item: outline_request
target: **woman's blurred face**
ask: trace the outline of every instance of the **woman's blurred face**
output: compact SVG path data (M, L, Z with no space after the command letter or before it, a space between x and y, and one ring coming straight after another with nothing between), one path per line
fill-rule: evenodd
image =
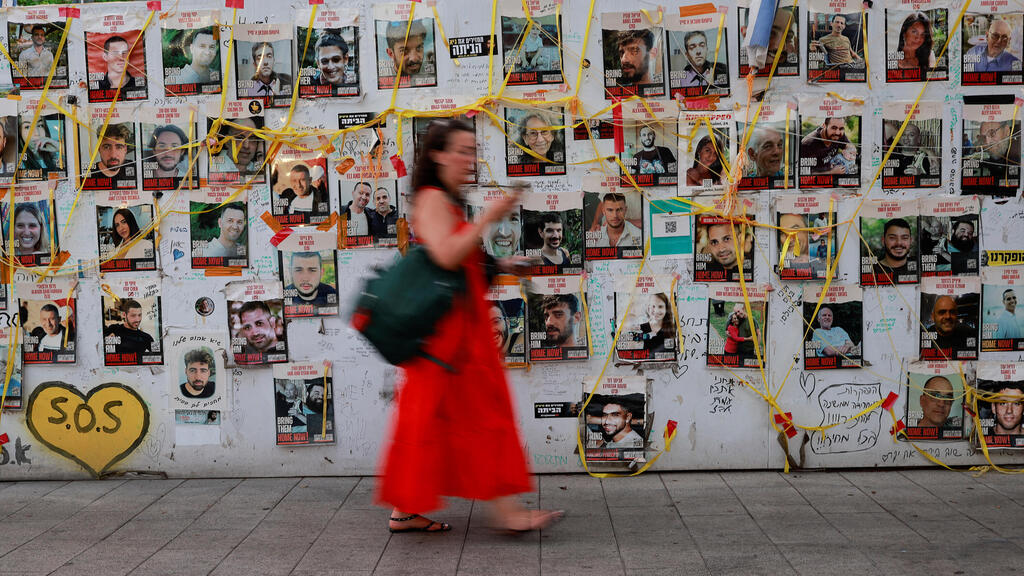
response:
M121 239L128 240L131 234L130 227L124 216L120 214L115 214L113 221L114 221L114 227L116 232Z
M440 152L435 153L434 158L437 165L439 179L447 186L458 186L470 182L475 171L476 153L475 135L471 132L460 130L450 132L446 149Z
M31 212L24 211L17 216L15 223L15 237L18 242L19 249L29 251L37 245L41 236L41 224Z

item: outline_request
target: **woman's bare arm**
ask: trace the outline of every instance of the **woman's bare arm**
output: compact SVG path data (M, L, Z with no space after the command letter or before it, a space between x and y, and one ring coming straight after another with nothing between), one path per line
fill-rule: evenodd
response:
M454 232L458 220L452 213L449 201L444 191L434 188L424 188L417 192L413 217L413 227L417 237L425 247L434 262L443 269L455 270L472 251L480 246L483 232L487 225L500 219L518 203L518 196L512 195L491 203L479 219L459 232Z

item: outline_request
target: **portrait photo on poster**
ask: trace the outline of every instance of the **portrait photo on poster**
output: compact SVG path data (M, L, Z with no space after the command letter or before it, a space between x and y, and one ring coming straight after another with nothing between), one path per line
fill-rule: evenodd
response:
M489 317L493 331L495 341L504 359L506 366L525 366L527 361L526 331L526 302L522 296L518 283L514 285L502 284L491 286L487 294Z
M800 165L799 188L804 189L855 187L861 186L861 105L849 103L832 96L801 98L800 105L801 118Z
M966 86L990 86L1019 85L1023 83L1021 58L1024 57L1024 48L1020 32L1024 27L1024 15L1019 12L1007 13L980 13L966 12L961 23L962 84Z
M557 194L534 193L524 197L522 210L523 228L523 241L525 255L534 260L530 275L562 274L569 275L582 274L584 249L582 192L564 192Z
M752 226L741 221L728 219L714 214L703 214L694 217L695 228L694 241L694 282L739 282L742 273L743 281L753 282L754 252L754 230ZM742 251L738 255L737 248Z
M56 6L33 6L29 8L9 8L7 13L8 51L10 58L17 65L11 67L11 76L14 84L23 90L41 89L45 84L52 67L55 72L48 86L52 89L63 89L68 87L68 49L60 50L60 56L56 57L61 39L64 34L65 20L60 17Z
M290 26L283 23L269 24L234 25L236 80L236 97L240 100L255 98L268 108L291 106L292 101L293 79L292 30Z
M561 175L566 173L566 157L563 108L540 109L536 108L528 109L505 107L504 112L507 124L506 133L506 163L508 177L542 176Z
M294 231L278 245L278 259L282 285L284 286L284 315L285 319L307 317L337 316L339 303L337 269L337 235L334 230L316 231L299 230Z
M208 180L210 184L262 184L266 182L265 165L266 143L255 131L264 129L263 104L257 100L229 101L224 105L222 121L217 130L217 143L208 147ZM222 112L219 103L207 107L207 134L210 134Z
M589 355L586 320L579 279L575 277L549 277L538 276L530 279L527 285L527 298L529 330L529 358L530 362L570 360L586 360Z
M83 190L128 190L137 188L137 170L138 166L135 123L131 121L128 108L116 107L107 122L106 107L97 106L89 109L90 116L88 124L79 125L80 173L84 180L81 186Z
M964 378L968 371L963 369L958 362L930 361L928 362L911 362L907 371L906 432L907 438L911 440L957 440L964 438Z
M756 69L755 77L768 77L773 66L778 61L773 75L781 77L800 75L799 11L792 0L782 0L778 3L770 31L765 66ZM736 36L739 58L739 76L746 77L751 71L745 40L750 16L750 0L738 0L737 17L739 32Z
M865 54L865 44L867 36L864 29L870 19L859 0L812 0L808 3L807 24L808 43L806 51L808 83L865 83L867 78Z
M394 89L399 73L398 88L414 88L438 86L434 19L429 17L414 18L410 21L410 4L383 3L373 5L376 54L377 87L380 91ZM421 14L427 13L424 9Z
M601 30L604 71L605 98L610 100L633 96L648 97L661 97L666 94L664 73L665 59L663 48L664 28L660 25L655 25L642 11L605 13L601 15Z
M837 236L835 229L837 218L837 205L830 202L830 196L815 194L802 194L800 195L781 195L776 198L777 226L776 236L778 253L786 252L782 257L782 267L775 266L777 274L781 280L818 280L827 278L829 268L837 253ZM778 262L778 258L774 258L772 262Z
M951 198L929 197L920 199L919 235L921 277L935 276L966 275L977 276L979 269L979 245L981 236L978 198L973 196Z
M199 187L199 172L198 151L189 144L198 139L197 124L189 122L189 110L184 107L147 107L140 110L139 117L143 120L140 124L140 142L142 146L142 189L147 190L187 190Z
M12 214L8 203L0 201L0 223L4 227L3 244L22 266L43 266L51 264L51 254L58 254L60 250L59 233L54 201L45 197L45 192L31 196L19 194L15 196L16 203ZM7 232L13 229L13 245L8 245L11 239ZM22 196L22 201L18 202L18 196ZM42 183L46 187L48 193L48 184Z
M805 325L804 334L804 370L819 370L862 367L863 349L863 302L862 289L856 285L831 284L826 292L821 285L805 285L803 291L803 317Z
M683 195L714 193L721 191L724 184L730 182L726 167L730 165L734 126L733 115L729 112L684 112L680 115L679 128L680 134L689 135L688 141L679 147L681 167L685 169L685 181L682 190Z
M679 349L674 302L675 298L673 278L669 275L615 276L614 304L616 323L615 328L619 335L615 342L615 353L618 360L628 362L672 362L676 360Z
M101 272L124 272L156 269L155 227L153 223L154 206L152 196L146 192L136 191L113 191L96 193L97 235Z
M1021 120L1018 115L1019 109L1012 94L996 96L964 96L962 134L961 193L997 196L1015 196L1020 185L1021 153Z
M221 267L234 267L247 268L249 264L248 231L248 216L247 193L243 191L233 198L232 189L219 187L191 191L189 204L191 263L192 269L201 269Z
M865 203L860 211L861 259L861 286L885 286L893 284L917 284L920 278L918 255L918 206L916 201L905 200L901 201L870 201Z
M99 22L98 26L89 25L88 20L84 21L85 33L86 68L88 77L88 102L93 103L101 103L114 101L125 101L146 100L149 96L145 49L145 44L141 29L128 29L111 32L103 23L98 12L93 18Z
M225 289L232 361L238 365L253 365L288 362L287 332L283 315L283 289L280 282L240 281L229 283Z
M16 171L17 181L23 182L67 178L68 172L66 151L67 139L64 116L47 104L42 107L38 120L33 127L32 121L34 112L38 106L38 99L23 97L19 122L18 136L16 145L18 151L25 150ZM4 137L13 139L13 135L8 137L5 129Z
M109 292L104 292L102 299L104 366L133 366L163 364L162 330L160 288L160 278L141 277L129 280L112 280L108 282Z
M335 442L333 379L330 361L317 362L298 362L274 365L275 428L277 445L299 446L304 445L330 444Z
M883 188L896 189L923 188L938 188L942 183L943 134L942 130L944 107L940 102L924 102L898 101L884 104L882 110L882 157L889 156L882 170L881 180ZM897 142L896 137L902 126L904 131Z
M5 383L6 389L0 409L5 410L18 410L22 408L22 395L23 368L22 355L17 351L9 355L9 345L12 330L19 330L20 328L12 326L10 327L0 327L0 373L5 374ZM7 378L8 361L9 357L13 365Z
M531 10L528 19L523 10L523 3L518 0L504 0L501 4L501 39L503 63L503 72L509 86L563 83L561 44L559 36L560 32L560 15L556 10L557 1L547 0Z
M978 402L978 417L977 421L980 425L973 436L974 443L978 444L978 434L982 435L988 448L1024 448L1024 383L1024 364L1005 362L978 362L976 387L985 399Z
M270 183L272 202L272 212L278 222L286 226L324 223L330 213L330 203L327 176L327 159L320 152L302 152L292 147L282 147L274 158L270 166Z
M976 277L928 277L921 280L920 303L920 359L925 360L977 360L979 344L980 279Z
M649 434L647 413L649 397L646 379L642 376L608 376L596 386L592 398L589 393L595 388L593 381L585 381L583 400L591 397L584 414L582 435L585 442L584 450L588 462L602 463L629 462L644 460L646 443Z
M767 359L765 344L767 308L767 293L763 288L747 285L745 292L739 284L721 284L709 287L708 295L707 336L707 354L706 365L710 368L758 369ZM747 315L747 302L753 316Z
M642 258L644 243L643 220L643 196L633 188L618 188L617 180L611 180L612 187L595 187L597 191L584 191L584 222L588 223L585 232L585 260Z
M1007 267L986 267L982 269L982 284L981 348L982 352L1009 351L1024 351L1024 310L1018 314L1017 307L1018 301L1024 298L1024 267L1016 266Z
M670 98L693 98L706 95L729 96L730 90L728 55L729 51L727 17L725 12L716 11L711 3L702 13L685 16L666 15L666 29L667 33Z
M77 362L76 349L77 319L76 311L77 281L64 278L47 282L31 283L18 282L16 290L19 295L19 320L23 331L22 356L23 364L73 364Z
M524 256L523 239L523 219L521 206L516 206L498 221L490 223L483 232L483 247L485 252L496 259L507 258L513 256ZM503 198L506 193L499 187L479 187L474 191L470 191L466 197L468 219L474 223L483 213L488 203Z
M360 29L355 23L358 16L345 10L331 9L317 10L312 28L308 27L310 16L309 9L296 11L296 43L299 62L299 98L351 97L360 95L359 65L360 61L359 47Z
M619 156L622 163L620 169L621 183L623 187L677 186L678 180L679 164L677 160L678 156L677 117L664 108L662 103L647 102L623 104L622 136L623 140L623 149ZM647 113L648 108L654 115Z
M379 179L366 181L343 180L340 184L340 195L339 204L345 224L345 248L380 246L384 247L397 245L398 220L404 216L399 210L398 197L398 184L396 180Z
M173 11L161 17L161 43L164 95L168 97L220 94L222 82L222 64L220 27L217 22L218 12L213 10Z
M228 400L231 378L225 367L224 356L226 352L224 336L214 332L171 330L167 336L169 365L168 376L169 380L170 404L177 410L213 410L224 411L230 409Z
M937 57L948 40L948 11L943 2L936 0L921 2L902 1L896 0L885 10L886 26L886 81L890 83L927 81L944 81L948 79L948 53Z
M746 158L737 187L741 190L788 189L796 189L796 169L799 150L798 116L794 106L790 106L785 102L762 102L756 122L749 122L757 112L757 105L740 110L735 114L736 122L736 141L739 147L746 141Z

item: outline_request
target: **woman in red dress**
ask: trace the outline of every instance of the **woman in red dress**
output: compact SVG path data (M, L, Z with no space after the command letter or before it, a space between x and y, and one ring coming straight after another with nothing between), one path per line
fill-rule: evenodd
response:
M501 359L493 338L485 295L487 283L481 237L489 224L499 221L519 204L520 198L514 194L492 203L475 223L466 222L459 191L472 175L476 161L475 133L467 123L449 120L430 124L411 180L414 192L412 224L418 241L423 244L436 265L448 270L464 269L467 282L466 294L457 295L450 311L441 319L423 349L432 358L420 357L403 364L396 391L396 409L381 471L376 502L393 506L389 524L391 532L451 530L449 525L420 515L441 508L443 495L492 501L496 515L495 526L516 531L541 529L561 516L560 512L526 510L514 496L533 489ZM489 262L503 272L514 273L525 259L516 257Z

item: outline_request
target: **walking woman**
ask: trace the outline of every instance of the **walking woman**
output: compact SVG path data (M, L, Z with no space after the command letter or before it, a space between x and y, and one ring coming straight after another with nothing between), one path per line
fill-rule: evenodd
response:
M467 293L457 296L449 313L441 319L423 348L432 358L419 357L402 365L397 389L396 409L382 464L376 502L393 507L389 523L391 532L440 532L452 529L449 525L420 515L442 508L444 495L493 502L495 527L514 531L539 530L560 517L560 512L528 510L519 503L515 496L533 488L499 351L494 340L486 299L485 256L481 246L483 232L511 212L521 199L513 194L492 203L474 223L466 222L460 189L472 176L476 161L475 131L466 123L450 120L431 123L411 179L414 192L411 222L417 240L424 245L434 263L445 269L466 271ZM514 257L486 261L505 273L514 273L526 258Z

